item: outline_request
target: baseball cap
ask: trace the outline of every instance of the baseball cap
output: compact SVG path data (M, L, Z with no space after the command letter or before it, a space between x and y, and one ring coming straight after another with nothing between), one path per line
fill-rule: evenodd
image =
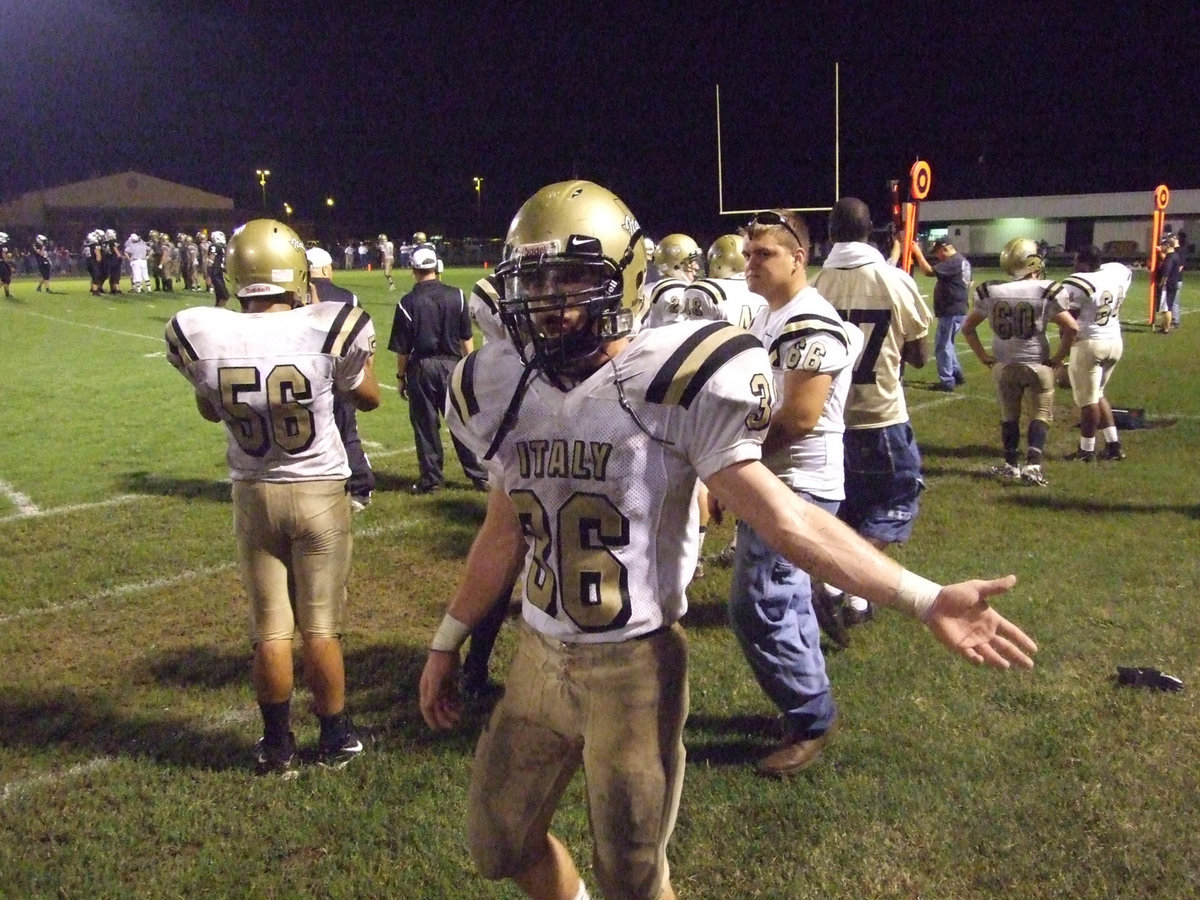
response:
M306 255L310 268L320 268L332 266L332 257L327 251L320 247L311 247L306 250Z
M421 247L414 250L411 257L411 268L415 270L428 270L437 268L438 261L436 253L433 249L426 247Z

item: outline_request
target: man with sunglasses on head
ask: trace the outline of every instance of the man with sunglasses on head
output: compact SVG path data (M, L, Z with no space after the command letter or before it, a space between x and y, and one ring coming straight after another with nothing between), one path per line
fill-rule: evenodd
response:
M829 217L829 238L834 244L811 284L836 308L844 320L860 328L865 342L854 368L845 413L845 498L838 516L878 549L909 540L917 513L923 484L919 450L909 421L901 377L901 365L923 368L928 358L927 337L932 317L912 277L901 269L887 264L879 250L869 242L872 226L868 206L858 198L846 197L834 204ZM869 603L857 594L846 595L829 588L816 594L814 602L830 637L840 645L849 642L845 626L866 621L872 613Z
M806 224L790 212L773 210L758 214L744 229L747 288L766 300L767 308L755 317L750 329L768 351L777 397L762 448L763 462L800 498L835 515L843 497L843 409L850 384L851 369L862 345L860 330L841 320L836 310L806 283L809 240ZM820 629L811 601L812 584L808 574L766 544L749 524L739 521L729 604L729 620L759 684L783 714L783 743L756 764L759 773L779 778L802 771L816 760L836 727L837 713L820 646Z
M447 413L451 429L484 459L490 470L488 508L449 607L431 642L420 685L421 714L432 728L452 728L462 717L456 677L460 645L519 573L523 615L505 691L478 743L467 802L468 840L472 858L487 879L511 878L533 899L582 900L590 896L565 845L548 831L553 815L577 769L584 768L595 876L608 900L673 900L666 849L675 822L684 772L683 727L688 708L687 645L680 623L697 551L693 490L702 477L721 504L804 570L920 618L946 647L978 664L1031 666L1036 644L987 604L1014 584L1014 577L940 587L902 569L828 514L799 498L758 460L772 414L774 387L767 351L753 335L722 322L684 322L639 331L636 319L647 260L638 222L619 197L589 181L547 185L527 201L512 220L498 274L504 282L500 309L512 341L491 341L456 366Z

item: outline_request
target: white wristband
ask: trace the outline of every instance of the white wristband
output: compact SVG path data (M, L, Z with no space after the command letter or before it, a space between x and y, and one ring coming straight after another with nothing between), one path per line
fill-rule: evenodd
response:
M457 653L470 634L471 629L463 623L446 612L436 632L430 645L430 649L436 651Z
M931 614L942 586L920 576L906 569L902 569L893 605L898 610L906 613L925 623Z

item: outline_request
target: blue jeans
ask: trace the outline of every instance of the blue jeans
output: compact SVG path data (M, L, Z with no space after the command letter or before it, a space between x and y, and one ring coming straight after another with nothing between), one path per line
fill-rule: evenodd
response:
M957 357L954 343L965 319L965 315L938 317L935 338L935 357L938 377L943 384L952 387L963 378L962 368Z
M739 522L728 612L730 623L759 685L784 715L786 737L806 739L822 735L834 722L836 711L820 645L820 629L811 604L811 577L767 546L745 522ZM835 514L839 501L826 501L801 493L801 498Z

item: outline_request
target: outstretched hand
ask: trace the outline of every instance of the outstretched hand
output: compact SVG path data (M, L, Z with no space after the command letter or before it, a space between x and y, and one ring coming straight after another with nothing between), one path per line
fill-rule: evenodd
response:
M420 711L427 724L435 730L453 728L460 721L462 709L457 687L457 676L459 665L459 654L430 650L420 679L419 696Z
M927 624L937 639L949 649L974 663L1007 669L1014 663L1023 668L1032 668L1034 664L1029 654L1037 652L1037 644L1016 625L1005 618L989 605L988 598L1007 592L1017 582L1014 575L998 579L969 581L945 586L938 595Z

